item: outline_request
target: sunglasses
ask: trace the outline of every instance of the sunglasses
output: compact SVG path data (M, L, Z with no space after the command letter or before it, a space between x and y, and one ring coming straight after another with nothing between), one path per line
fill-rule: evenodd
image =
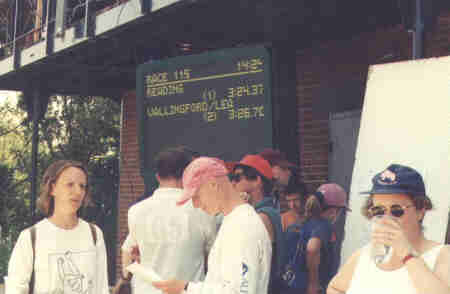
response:
M414 206L415 205L401 206L403 205L393 204L389 209L391 215L395 217L399 218L404 215L406 209L407 209ZM371 217L377 216L381 216L385 215L388 208L384 206L374 206L369 209L369 213Z
M239 182L245 177L248 180L254 180L257 178L257 174L256 173L246 172L236 172L228 175L230 180L230 181Z

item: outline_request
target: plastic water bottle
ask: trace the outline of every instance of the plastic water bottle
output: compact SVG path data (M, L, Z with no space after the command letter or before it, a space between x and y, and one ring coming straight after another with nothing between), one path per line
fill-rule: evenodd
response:
M372 259L375 263L376 264L380 264L387 263L390 259L392 255L392 251L391 247L380 243L371 242L371 255ZM380 222L382 218L389 218L394 219L390 216L386 215L382 215L378 216L374 216L371 221L371 231L373 231L377 226L381 226L383 225L378 222Z
M387 263L389 260L391 255L391 247L383 244L378 244L372 243L372 258L376 264L380 264Z

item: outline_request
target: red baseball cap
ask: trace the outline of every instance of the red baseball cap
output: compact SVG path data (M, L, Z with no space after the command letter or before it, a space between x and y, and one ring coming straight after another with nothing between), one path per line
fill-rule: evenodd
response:
M269 162L261 156L259 155L251 155L251 154L243 157L241 161L235 166L235 170L237 168L241 165L241 166L245 166L253 168L259 172L262 175L268 179L271 180L273 179L273 175L271 166Z
M188 200L192 198L202 184L215 177L224 176L228 175L228 171L223 161L217 158L209 157L199 157L191 162L184 170L182 179L183 189L184 190L182 196L177 200L177 205L181 205L185 204Z

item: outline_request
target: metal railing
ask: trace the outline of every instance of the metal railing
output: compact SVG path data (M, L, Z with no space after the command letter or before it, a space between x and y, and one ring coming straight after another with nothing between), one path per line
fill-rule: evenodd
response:
M78 0L78 2L74 2L73 5L68 7L66 11L67 18L66 27L66 29L76 24L81 21L85 17L86 13L86 7L88 6L95 11L96 14L100 14L115 7L127 2L131 0Z
M25 32L19 32L17 27L25 21L24 19L17 19L19 14L17 10L17 2L25 0L8 0L15 5L11 9L14 9L9 20L7 29L13 32L6 40L0 41L0 60L4 59L11 56L16 52L30 47L44 40L48 37L53 37L48 35L48 27L56 24L56 5L50 5L50 1L57 1L55 0L47 0L47 6L40 9L43 11L37 12L33 15L34 21L33 28ZM131 0L67 0L67 6L65 10L64 22L60 30L68 29L79 24L80 22L85 21L87 6L94 14L98 15L102 13L127 2ZM58 30L53 30L54 35L58 35ZM31 0L34 1L44 1L42 0ZM21 18L25 18L24 13Z
M96 11L97 14L100 14L106 11L125 3L131 1L129 0L98 0L95 2L99 4L96 5L98 5Z

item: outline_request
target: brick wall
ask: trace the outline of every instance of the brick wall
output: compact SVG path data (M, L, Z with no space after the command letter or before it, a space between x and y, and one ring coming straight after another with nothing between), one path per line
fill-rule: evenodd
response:
M438 18L437 23L437 27L435 31L428 33L426 37L427 43L425 50L426 57L434 57L445 56L450 55L450 12L446 12L441 14Z
M337 84L341 81L353 79L360 80L363 84L366 79L369 64L409 59L408 46L409 35L398 28L390 30L362 34L349 40L339 41L332 41L315 45L297 54L297 76L298 80L297 89L299 127L299 145L301 178L309 190L314 190L321 184L328 180L329 131L328 122L328 113L319 113L312 107L317 107L314 103L314 99L318 99L321 87L330 84Z
M331 83L338 83L347 79L358 79L365 83L368 68L370 64L384 63L411 59L412 53L412 36L401 27L397 27L359 35L349 40L324 42L315 44L309 48L297 54L297 92L299 121L298 125L301 178L306 184L309 190L313 190L328 180L328 165L329 139L328 116L320 115L313 111L314 99L317 99L322 86ZM440 15L437 21L438 25L434 31L426 34L425 57L446 56L450 54L450 12L445 12Z
M117 256L116 262L117 266L116 275L119 276L121 268L121 256L120 247L124 240L128 231L127 226L127 212L131 203L145 191L144 182L140 174L139 147L138 143L137 130L136 96L134 91L130 91L124 95L122 102L123 107L122 112L121 147L120 176L120 187L118 209L118 223Z
M362 34L349 40L327 42L314 45L298 54L297 59L297 92L299 119L298 127L299 133L299 150L301 161L301 177L310 190L327 181L328 175L328 144L329 140L328 117L313 113L313 103L322 85L351 78L356 78L365 81L369 64L411 59L411 40L408 34L399 27L388 30ZM144 192L144 183L140 175L139 148L137 138L136 93L132 91L124 95L123 101L121 143L121 163L119 207L119 237L117 241L117 274L120 274L120 247L127 233L127 211L131 202ZM427 56L444 56L450 54L450 13L446 13L438 19L439 26L435 32L427 34Z

